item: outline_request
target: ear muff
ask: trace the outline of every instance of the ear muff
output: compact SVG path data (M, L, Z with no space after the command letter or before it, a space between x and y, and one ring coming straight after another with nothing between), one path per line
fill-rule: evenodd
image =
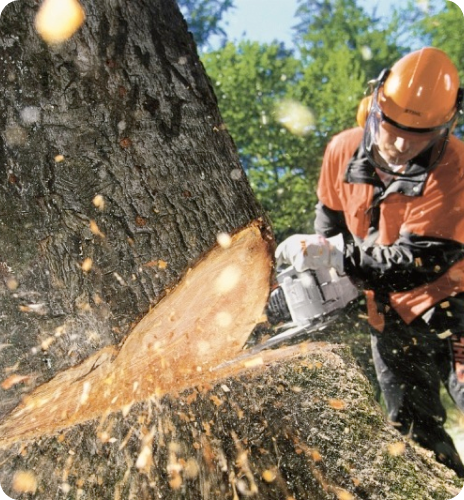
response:
M460 116L461 117L464 113L463 104L464 92L464 88L459 88L456 101L456 107L457 111L456 113L456 117L451 127L450 128L450 135L454 131L457 125Z
M456 107L457 111L459 114L463 114L464 110L463 109L464 89L462 87L458 89L458 90L456 102Z
M373 100L373 95L370 95L363 98L360 103L358 107L356 118L358 124L361 128L365 127L369 113L371 109Z

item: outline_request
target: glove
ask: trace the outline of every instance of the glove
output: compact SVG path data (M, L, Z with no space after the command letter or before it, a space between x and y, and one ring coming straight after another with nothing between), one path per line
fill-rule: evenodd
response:
M285 263L293 266L298 273L308 269L318 269L322 267L329 268L334 267L341 275L343 272L343 238L341 234L329 239L319 235L302 235L298 234L289 237L280 244L278 246L275 254L278 267Z

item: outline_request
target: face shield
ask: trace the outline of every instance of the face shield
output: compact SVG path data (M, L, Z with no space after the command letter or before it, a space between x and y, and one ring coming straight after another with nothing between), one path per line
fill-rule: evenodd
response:
M421 129L403 126L388 118L382 111L378 103L378 88L373 95L372 105L365 126L363 143L365 151L368 157L375 166L386 173L402 176L408 176L407 167L412 161L419 164L424 170L428 171L434 168L440 160L445 150L451 128L455 121L455 117L443 125L437 127ZM423 170L416 174L421 174Z

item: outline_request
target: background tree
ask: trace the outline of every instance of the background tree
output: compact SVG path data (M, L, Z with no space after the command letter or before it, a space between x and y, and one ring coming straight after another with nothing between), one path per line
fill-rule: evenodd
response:
M261 45L257 43L244 42L236 46L230 43L220 50L203 54L202 60L218 95L221 112L238 148L239 154L257 196L271 218L278 241L293 232L313 232L313 212L316 199L316 185L323 152L330 137L345 128L354 126L357 107L368 82L400 55L400 49L391 41L397 24L384 25L380 19L368 14L353 0L326 0L318 3L301 1L298 9L294 51L287 50L280 44ZM279 110L282 102L298 103L302 109L310 113L311 119L304 133L292 134L283 124ZM298 121L298 116L289 118ZM287 111L287 119L292 114Z
M226 34L222 25L224 13L234 8L233 0L176 0L188 24L189 28L199 49L204 50L210 46L212 39L216 38L219 43L225 43L226 38Z
M281 238L299 219L301 227L309 229L307 212L308 207L307 186L304 176L307 161L305 147L307 136L291 134L279 120L286 111L279 108L285 107L289 98L289 90L300 76L301 67L299 61L279 43L261 45L255 42L244 42L236 46L230 42L221 50L203 54L202 60L216 92L226 126L236 142L241 161L256 194L273 221L274 230Z

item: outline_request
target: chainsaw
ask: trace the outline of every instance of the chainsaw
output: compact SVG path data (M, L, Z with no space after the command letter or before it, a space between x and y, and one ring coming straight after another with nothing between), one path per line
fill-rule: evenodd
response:
M265 311L269 322L272 326L272 336L264 342L250 345L250 340L246 345L244 353L238 357L220 364L214 370L245 360L266 349L273 348L288 341L299 342L299 338L318 332L322 332L327 326L335 320L346 306L357 298L359 294L358 290L345 274L340 274L333 268L322 268L314 270L297 271L292 266L277 270L276 285L271 292Z
M328 325L336 319L339 314L347 305L358 297L359 292L347 275L338 273L334 268L320 268L316 270L306 270L299 273L291 266L278 271L277 278L277 284L271 293L266 309L269 323L274 326L275 335L265 342L256 346L255 349L262 350L296 337L314 332L321 331Z

